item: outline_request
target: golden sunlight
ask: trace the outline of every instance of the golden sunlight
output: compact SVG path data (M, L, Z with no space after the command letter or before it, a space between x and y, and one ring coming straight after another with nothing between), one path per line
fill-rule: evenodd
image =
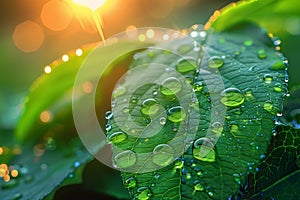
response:
M101 7L106 1L107 0L73 0L73 3L83 6L87 7L92 10L94 11Z

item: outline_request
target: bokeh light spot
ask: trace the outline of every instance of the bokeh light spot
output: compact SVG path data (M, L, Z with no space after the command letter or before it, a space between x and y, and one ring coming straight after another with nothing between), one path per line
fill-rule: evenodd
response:
M78 56L82 56L83 54L83 50L81 49L77 49L75 52L76 55Z
M40 17L43 23L46 27L53 31L59 31L63 30L67 28L71 21L73 16L72 14L72 10L70 6L62 1L56 0L52 0L48 2L43 6Z
M13 40L16 47L22 51L29 53L29 52L33 52L39 49L41 46L44 40L45 36L43 31L40 26L36 23L28 20L21 23L15 27L13 34Z
M44 111L40 114L40 118L41 122L46 123L50 122L52 118L52 114L48 111Z
M46 66L44 69L44 71L46 74L50 74L52 72L52 68L50 66Z
M17 177L19 173L18 172L17 170L12 170L11 172L11 176L15 178L16 177Z
M2 155L4 151L2 147L0 147L0 155Z
M92 83L88 81L84 83L82 87L84 93L88 94L92 93L94 87Z
M62 56L62 61L64 62L68 62L69 60L69 56L65 54L65 55Z

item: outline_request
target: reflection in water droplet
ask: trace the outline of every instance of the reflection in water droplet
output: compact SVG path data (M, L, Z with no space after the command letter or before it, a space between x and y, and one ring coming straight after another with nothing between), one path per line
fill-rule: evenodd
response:
M208 66L211 68L213 68L213 69L222 67L224 63L224 61L221 57L217 56L214 56L210 58L208 62Z
M120 168L127 168L133 166L136 162L137 158L135 153L134 152L130 150L126 150L126 151L121 152L117 154L114 158L114 161L115 167Z
M256 54L258 54L258 58L263 59L265 59L267 56L264 50L262 49L257 51L259 52Z
M151 98L147 99L142 103L142 105L141 112L146 115L151 115L156 114L159 109L159 105L155 99Z
M133 177L129 177L131 178L126 179L124 184L127 189L128 187L128 189L136 187L136 179Z
M174 161L174 150L170 145L166 144L161 144L159 145L158 145L154 148L152 158L153 163L157 164L156 165L164 167L170 164Z
M197 68L197 64L195 59L193 58L183 58L179 60L176 66L176 70L181 73L184 73L195 70Z
M113 144L117 144L122 142L126 140L127 138L127 134L126 134L123 132L115 132L108 136L108 140Z
M221 94L221 101L224 105L232 107L237 106L238 106L244 103L244 96L242 92L239 89L235 88L226 88Z
M180 122L186 118L186 113L184 109L180 106L175 106L177 107L173 107L168 110L168 115L167 117L170 121L175 123Z
M203 88L203 83L201 82L195 82L193 85L193 90L196 92L200 92Z
M176 93L180 92L182 88L182 84L181 83L179 79L178 81L178 79L174 77L169 77L171 78L168 78L162 82L160 89L162 94L167 96L171 95L175 95Z
M136 199L141 200L148 200L152 195L152 194L151 190L147 187L142 187L138 188L136 195Z
M216 161L215 152L213 148L213 145L208 138L202 137L204 138L201 138L197 139L194 143L193 153L193 157L199 160L206 162L214 162Z
M272 82L273 78L274 77L270 74L265 74L264 77L264 82L268 84L270 84Z

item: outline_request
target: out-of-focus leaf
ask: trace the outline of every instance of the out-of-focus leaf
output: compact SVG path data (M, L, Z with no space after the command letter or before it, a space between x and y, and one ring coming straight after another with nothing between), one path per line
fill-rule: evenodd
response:
M253 22L263 27L267 28L268 31L278 34L287 32L287 26L294 26L291 24L291 20L300 19L300 1L296 0L250 0L248 1L238 1L240 2L230 4L214 14L207 23L207 26L212 26L215 30L219 31L223 31L239 23L244 22Z

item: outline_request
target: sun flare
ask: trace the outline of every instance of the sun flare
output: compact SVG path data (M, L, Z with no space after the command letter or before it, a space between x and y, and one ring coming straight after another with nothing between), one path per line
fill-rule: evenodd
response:
M73 0L73 3L86 7L94 11L101 7L106 1L107 0Z

